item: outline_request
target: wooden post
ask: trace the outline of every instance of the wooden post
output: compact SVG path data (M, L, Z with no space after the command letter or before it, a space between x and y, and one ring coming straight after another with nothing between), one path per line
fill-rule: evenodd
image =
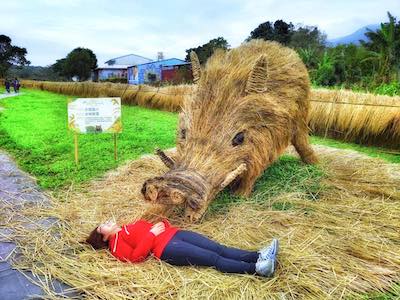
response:
M114 142L114 158L116 162L117 160L117 134L115 133L113 134Z
M78 167L79 160L78 145L78 135L75 131L74 136L75 152L75 162Z

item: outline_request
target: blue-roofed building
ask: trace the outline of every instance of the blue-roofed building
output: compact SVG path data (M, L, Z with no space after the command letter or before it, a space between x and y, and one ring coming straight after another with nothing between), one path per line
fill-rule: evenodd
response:
M109 60L105 62L105 64L110 65L134 65L146 63L153 61L153 60L139 55L133 54L128 54L130 55L126 55L114 58Z
M151 62L152 60L148 58L138 55L133 54L129 54L111 59L107 61L102 65L95 69L93 73L93 80L95 81L102 80L106 80L112 78L127 78L127 70L128 66L141 64Z
M181 59L173 58L168 59L160 60L129 66L127 70L128 82L130 84L145 84L162 81L174 81L175 78L179 70L190 65L191 64Z

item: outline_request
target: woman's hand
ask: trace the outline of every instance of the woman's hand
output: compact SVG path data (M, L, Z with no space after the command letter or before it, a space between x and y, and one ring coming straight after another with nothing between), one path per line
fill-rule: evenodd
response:
M152 233L156 236L157 236L163 232L165 231L165 224L163 222L159 222L155 224L151 227L150 232Z

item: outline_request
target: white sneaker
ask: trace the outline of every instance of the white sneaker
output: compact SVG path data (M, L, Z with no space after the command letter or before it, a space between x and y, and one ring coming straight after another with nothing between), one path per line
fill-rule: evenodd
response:
M262 249L258 252L259 254L259 258L263 260L271 259L275 260L279 250L279 242L278 240L274 238L269 246L266 247Z
M275 269L275 260L270 259L266 260L259 259L256 263L256 273L259 275L267 277L272 277L274 273Z
M262 276L268 277L272 277L275 271L276 265L276 257L278 253L279 249L279 243L277 239L273 239L273 240L269 246L264 248L259 251L259 258L256 264L256 273Z

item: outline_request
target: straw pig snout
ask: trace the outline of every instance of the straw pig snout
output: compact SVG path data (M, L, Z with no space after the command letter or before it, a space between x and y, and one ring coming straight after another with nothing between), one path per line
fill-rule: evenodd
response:
M157 203L167 205L175 205L186 204L193 209L197 211L200 207L200 205L207 197L208 191L210 191L211 187L207 181L199 174L193 171L184 170L180 171L175 171L168 172L162 176L161 176L146 180L143 185L141 190L145 200L153 203Z

